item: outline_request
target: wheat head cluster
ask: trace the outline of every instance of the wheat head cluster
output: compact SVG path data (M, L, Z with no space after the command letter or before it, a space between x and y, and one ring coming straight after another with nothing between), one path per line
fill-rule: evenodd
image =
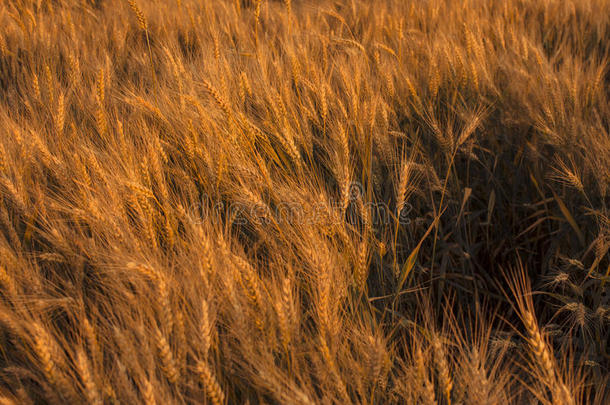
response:
M0 2L0 404L532 404L565 405L610 403L610 69L610 0L7 0Z

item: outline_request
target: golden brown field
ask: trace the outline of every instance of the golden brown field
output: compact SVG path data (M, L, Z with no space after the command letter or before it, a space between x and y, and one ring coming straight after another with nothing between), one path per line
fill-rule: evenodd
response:
M610 0L426 0L4 0L0 4L0 404L606 404L610 403Z

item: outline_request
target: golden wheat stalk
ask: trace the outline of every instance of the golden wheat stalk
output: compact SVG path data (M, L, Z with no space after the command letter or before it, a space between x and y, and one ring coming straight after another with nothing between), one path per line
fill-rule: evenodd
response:
M446 400L449 405L451 404L451 394L453 386L453 379L452 379L444 348L439 337L435 336L432 341L432 346L434 350L434 358L439 382Z
M211 341L212 337L211 335L212 331L212 327L209 316L209 307L207 302L204 298L201 303L202 308L201 317L200 333L201 339L201 352L206 360L211 347Z
M223 98L217 90L212 86L210 82L203 78L203 84L208 92L212 97L218 106L224 113L229 120L232 116L231 109L229 105Z
M55 118L55 124L58 135L60 135L63 133L65 118L65 114L64 97L63 93L60 93L58 97L58 103Z
M155 389L152 383L147 379L146 378L143 382L143 386L142 395L144 402L145 405L156 405L157 403L155 395Z
M422 388L418 389L419 393L419 397L424 405L432 405L437 403L435 395L434 386L428 377L425 362L424 355L420 347L417 348L414 354L415 359L416 375L418 386Z
M34 96L36 101L41 101L41 93L39 81L37 73L33 73L32 76L32 85L34 92Z
M204 389L208 397L214 405L222 405L225 401L225 395L213 372L209 366L204 362L199 362L197 366L197 371L204 386Z
M100 395L96 382L92 373L90 364L88 359L83 349L78 349L76 363L77 367L85 388L85 395L87 398L89 404L98 405L104 404Z
M281 300L278 301L276 305L276 309L278 316L278 320L280 332L280 338L283 348L287 351L292 339L292 324L294 321L294 310L292 298L292 290L290 278L286 277L282 280L281 295Z
M32 324L33 332L33 341L34 339L33 349L40 363L42 371L49 382L58 389L62 396L66 399L76 403L78 396L70 382L63 374L61 368L63 363L59 357L57 342L51 336L47 330L39 323Z
M138 24L141 30L146 31L148 30L148 24L146 19L143 13L139 7L138 8L137 4L135 0L128 0L129 5L132 10L136 16L137 20L138 20Z
M255 44L258 48L258 31L260 15L261 10L262 0L254 0L255 4L254 16L255 18Z
M161 362L161 369L167 378L169 382L175 385L177 384L180 377L180 372L170 346L166 338L162 332L157 329L155 337L155 342L157 347Z
M93 360L93 364L95 367L99 367L103 366L103 354L99 344L98 336L94 327L86 316L82 318L82 324L86 340Z
M0 265L0 283L5 291L5 296L12 300L17 299L18 291L17 284L13 276L7 270L4 266Z
M45 66L45 71L47 90L50 105L51 105L55 104L54 99L54 82L53 75L50 68L48 64L46 65Z
M357 260L356 261L354 276L356 286L360 291L364 290L366 286L368 267L368 243L364 240L359 244L356 256Z

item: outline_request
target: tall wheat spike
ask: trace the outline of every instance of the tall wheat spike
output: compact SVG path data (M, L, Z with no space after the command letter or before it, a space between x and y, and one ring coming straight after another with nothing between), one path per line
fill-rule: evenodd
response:
M204 387L206 393L214 405L222 405L225 401L225 397L224 393L215 376L212 371L206 363L200 362L197 366L197 370L199 374Z
M85 388L85 392L89 403L99 405L103 403L91 370L90 363L82 349L77 352L77 366Z

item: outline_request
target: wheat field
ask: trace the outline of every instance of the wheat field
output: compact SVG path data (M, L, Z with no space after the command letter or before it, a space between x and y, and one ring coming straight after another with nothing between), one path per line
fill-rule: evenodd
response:
M606 404L610 403L610 0L7 0L0 2L0 404Z

